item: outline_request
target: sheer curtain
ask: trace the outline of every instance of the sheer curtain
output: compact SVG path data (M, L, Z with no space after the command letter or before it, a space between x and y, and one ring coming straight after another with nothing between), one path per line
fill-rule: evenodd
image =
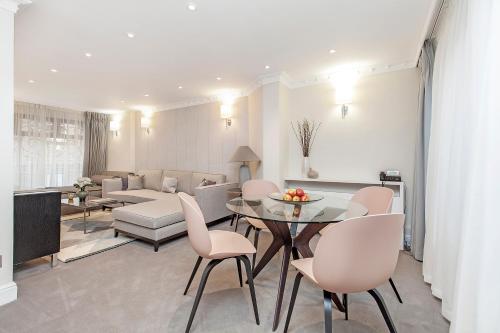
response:
M433 294L442 299L442 314L451 321L451 332L500 332L500 268L498 257L500 253L500 222L498 208L500 196L500 103L498 98L500 91L500 0L455 0L450 2L444 27L436 51L433 88L432 116L426 194L426 232L423 269L424 279L431 284Z
M82 175L84 142L84 113L40 105L21 102L16 102L14 117L14 158L15 176L14 183L16 189L39 188L43 187L72 185L75 180Z

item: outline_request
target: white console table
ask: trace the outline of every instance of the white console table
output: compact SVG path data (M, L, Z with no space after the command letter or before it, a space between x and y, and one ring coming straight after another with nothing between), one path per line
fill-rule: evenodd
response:
M379 180L351 180L331 179L321 178L315 179L303 178L285 177L284 182L285 188L295 188L300 187L310 192L317 193L327 196L334 196L349 199L352 197L355 192L364 187L371 186L384 186L394 190L394 195L391 213L405 213L405 187L404 182L390 182L392 181L382 182Z
M335 196L350 200L354 193L363 187L372 186L384 186L393 190L394 194L391 213L405 213L405 187L404 182L390 182L392 181L383 182L379 180L351 180L329 179L320 178L316 179L285 177L284 182L285 188L297 188L299 187L311 193L319 193L325 196ZM404 231L400 248L402 251L404 248Z

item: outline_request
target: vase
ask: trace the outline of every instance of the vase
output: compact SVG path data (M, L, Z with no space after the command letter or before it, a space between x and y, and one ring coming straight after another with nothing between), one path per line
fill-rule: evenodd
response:
M302 169L302 176L303 178L307 178L308 177L308 173L310 168L310 160L308 156L304 156L303 158Z
M88 193L85 191L78 191L76 194L78 197L80 201L80 202L84 202L86 198Z

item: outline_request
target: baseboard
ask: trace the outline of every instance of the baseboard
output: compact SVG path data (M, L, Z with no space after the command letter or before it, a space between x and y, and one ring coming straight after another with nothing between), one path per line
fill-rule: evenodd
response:
M16 300L17 298L17 286L15 282L11 282L4 285L0 286L0 306L11 302Z

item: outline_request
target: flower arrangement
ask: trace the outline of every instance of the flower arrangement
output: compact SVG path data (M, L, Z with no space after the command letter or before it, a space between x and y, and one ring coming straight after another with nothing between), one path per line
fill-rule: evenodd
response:
M86 177L81 177L77 179L76 183L73 184L73 185L78 191L79 192L85 192L87 187L95 185L95 184L90 178Z
M291 123L293 131L301 147L302 151L303 157L309 157L316 135L321 124L321 122L317 123L314 121L310 121L306 119L301 121L297 121L296 127L293 123Z

